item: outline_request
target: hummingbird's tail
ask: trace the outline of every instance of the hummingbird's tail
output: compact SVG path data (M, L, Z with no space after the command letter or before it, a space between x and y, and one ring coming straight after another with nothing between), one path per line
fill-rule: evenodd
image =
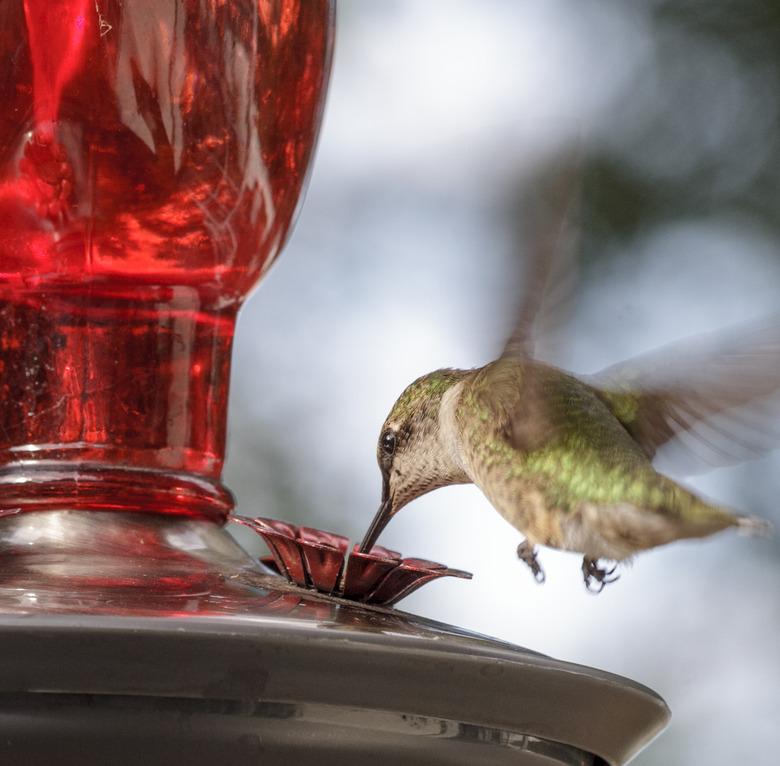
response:
M747 536L770 537L774 535L774 526L770 521L756 515L738 515L736 518L736 525L739 532Z
M717 505L699 497L676 483L672 483L671 497L673 501L667 507L667 512L671 511L678 518L678 537L704 537L729 528L735 528L740 534L752 536L770 536L774 530L772 524L762 517L737 513L733 509Z

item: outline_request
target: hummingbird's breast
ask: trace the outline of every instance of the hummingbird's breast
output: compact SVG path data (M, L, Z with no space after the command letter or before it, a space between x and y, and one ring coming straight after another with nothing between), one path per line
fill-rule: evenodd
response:
M476 470L474 483L479 487L496 510L511 524L522 533L531 544L539 544L556 548L564 548L567 540L571 535L567 533L568 514L550 504L546 495L533 480L514 478L508 481L499 481L489 472Z

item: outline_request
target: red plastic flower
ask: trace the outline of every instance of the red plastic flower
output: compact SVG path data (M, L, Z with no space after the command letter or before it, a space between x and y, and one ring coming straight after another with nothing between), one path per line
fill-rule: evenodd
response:
M439 563L416 558L404 558L398 553L376 545L370 553L360 553L356 547L348 554L349 540L344 536L308 527L301 527L278 520L232 516L232 520L252 529L264 539L273 557L264 563L294 584L323 593L365 603L381 605L392 605L429 581L446 576L470 579L471 573L449 568Z

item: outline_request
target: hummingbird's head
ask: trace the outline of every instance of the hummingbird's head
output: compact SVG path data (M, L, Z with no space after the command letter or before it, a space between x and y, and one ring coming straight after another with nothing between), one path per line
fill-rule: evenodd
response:
M392 408L381 429L377 447L377 457L382 476L382 499L380 507L359 549L364 552L370 550L381 532L392 517L410 501L434 489L451 484L470 481L456 460L452 447L442 436L440 426L440 409L446 393L469 373L462 370L442 369L419 378L405 389Z

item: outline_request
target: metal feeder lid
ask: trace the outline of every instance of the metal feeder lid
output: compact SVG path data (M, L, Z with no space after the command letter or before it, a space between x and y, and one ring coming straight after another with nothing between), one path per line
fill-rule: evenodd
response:
M366 762L416 764L624 764L663 729L670 715L664 701L651 690L619 676L569 663L388 608L365 606L308 592L261 570L225 531L208 522L137 515L57 511L4 518L0 524L0 563L5 574L0 589L0 758L22 763L142 764L361 764Z

